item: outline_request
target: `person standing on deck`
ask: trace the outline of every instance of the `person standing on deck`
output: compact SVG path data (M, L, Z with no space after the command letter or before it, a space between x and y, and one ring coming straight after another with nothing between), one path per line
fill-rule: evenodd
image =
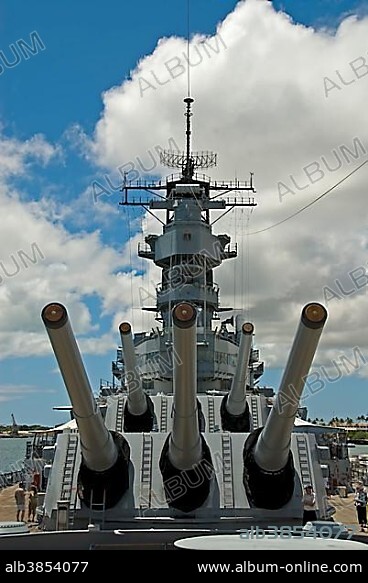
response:
M20 482L18 487L15 491L14 494L17 508L16 519L18 521L24 521L25 507L25 499L26 495L23 482Z
M30 488L29 494L28 515L28 522L35 522L37 506L38 506L38 493L37 488L33 483Z
M305 486L305 491L304 495L302 499L303 507L303 520L302 525L304 526L307 522L317 520L316 505L316 499L315 494L311 485Z
M364 482L358 481L357 485L354 499L354 503L356 508L358 521L360 525L362 533L367 527L367 493L362 483Z

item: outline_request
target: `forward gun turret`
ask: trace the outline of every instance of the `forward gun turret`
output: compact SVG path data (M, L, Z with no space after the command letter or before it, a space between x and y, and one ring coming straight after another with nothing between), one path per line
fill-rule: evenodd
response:
M292 455L290 450L291 436L305 381L312 363L323 328L327 318L327 310L319 303L310 303L303 308L300 323L293 344L276 399L264 427L250 434L245 444L244 451L244 484L250 498L255 506L272 509L279 508L288 502L293 495L294 487L294 467Z
M67 390L73 407L73 414L79 430L82 459L78 478L79 490L83 495L83 500L87 505L104 503L106 507L114 506L128 487L128 473L129 447L123 436L110 431L106 427L100 411L95 400L69 320L66 308L58 303L52 303L45 306L42 312L42 317Z

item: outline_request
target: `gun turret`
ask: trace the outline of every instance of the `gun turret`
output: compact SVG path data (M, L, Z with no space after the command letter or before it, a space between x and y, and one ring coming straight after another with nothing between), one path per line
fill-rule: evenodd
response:
M172 431L166 441L161 454L160 463L160 468L163 478L166 497L169 505L185 512L191 511L202 505L208 496L213 469L209 448L199 430L199 425L197 399L197 349L196 326L197 312L194 306L188 303L180 303L173 310L173 348L177 356L173 364L173 424Z
M305 381L312 363L323 328L327 318L327 310L319 303L310 303L303 308L300 323L298 328L275 402L263 428L259 429L249 435L244 448L244 484L250 498L255 506L272 509L279 508L288 502L293 495L294 485L294 467L292 455L290 449L291 435Z
M250 429L250 414L248 405L246 399L246 383L248 367L252 344L252 336L254 331L254 327L252 323L247 322L242 325L241 330L241 337L238 354L237 366L229 394L224 396L222 401L220 413L221 413L222 429L226 431L239 432L248 432Z
M79 490L83 495L83 499L87 505L101 503L104 499L105 507L114 506L128 487L128 473L129 447L123 436L111 432L107 429L95 400L69 320L66 308L58 303L52 303L45 306L42 311L42 317L67 390L73 407L73 414L79 430L82 459L79 475Z
M148 432L152 430L154 421L154 409L152 401L147 394L143 391L141 378L138 369L133 340L131 326L128 322L122 322L119 327L124 358L125 374L125 381L127 386L128 394L124 412L124 431L129 432Z

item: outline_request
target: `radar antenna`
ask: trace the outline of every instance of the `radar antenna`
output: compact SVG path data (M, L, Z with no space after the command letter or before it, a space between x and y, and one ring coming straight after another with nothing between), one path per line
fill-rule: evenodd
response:
M177 152L169 150L165 150L160 153L160 161L162 165L174 168L182 168L182 177L188 181L192 180L195 169L200 168L206 168L215 167L217 164L217 154L209 151L191 152L191 137L192 133L191 122L191 118L193 114L191 110L191 106L195 99L187 97L183 100L186 104L186 110L184 114L186 118L186 152Z

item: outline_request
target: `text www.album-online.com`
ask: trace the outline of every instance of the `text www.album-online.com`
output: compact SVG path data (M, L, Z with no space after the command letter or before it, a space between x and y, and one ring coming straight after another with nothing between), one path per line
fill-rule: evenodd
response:
M273 563L247 561L240 563L233 564L229 563L197 563L197 568L199 573L280 573L278 572L287 573L363 573L363 568L361 563L336 563L332 564L320 563L315 563L311 561L304 561L297 563L287 563L284 565Z

